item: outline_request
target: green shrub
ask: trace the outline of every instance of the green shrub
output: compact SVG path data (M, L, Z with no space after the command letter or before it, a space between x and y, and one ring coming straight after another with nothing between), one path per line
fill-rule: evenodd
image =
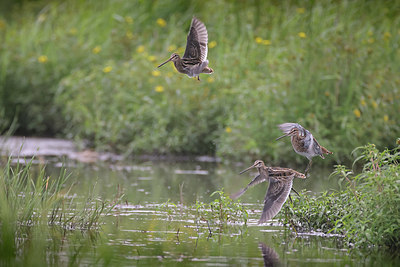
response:
M333 175L339 177L339 181L346 186L342 191L329 193L325 192L317 197L311 197L307 194L294 200L293 205L287 206L288 217L283 219L284 223L290 223L295 226L297 230L304 231L316 230L331 233L343 234L347 243L356 247L373 248L383 248L395 251L400 249L400 193L399 189L400 180L399 176L400 170L400 148L379 152L373 144L355 149L362 154L357 158L355 162L360 160L364 161L363 171L357 175L343 166L337 166Z

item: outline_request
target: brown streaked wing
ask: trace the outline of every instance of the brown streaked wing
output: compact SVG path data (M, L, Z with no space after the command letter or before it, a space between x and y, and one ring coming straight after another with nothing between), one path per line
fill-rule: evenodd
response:
M263 223L273 218L281 209L283 205L286 201L289 195L292 186L292 182L295 175L293 175L284 180L284 181L272 179L269 179L270 181L269 187L266 196L265 196L263 212L259 221L259 223Z
M236 199L238 198L246 192L248 188L249 188L256 185L261 183L267 181L267 179L269 178L262 174L259 174L244 188L234 194L231 195L231 199Z
M207 46L208 40L208 34L205 25L195 17L193 17L188 35L187 39L187 43L185 51L183 58L197 59L202 62L207 59L207 54L208 50Z

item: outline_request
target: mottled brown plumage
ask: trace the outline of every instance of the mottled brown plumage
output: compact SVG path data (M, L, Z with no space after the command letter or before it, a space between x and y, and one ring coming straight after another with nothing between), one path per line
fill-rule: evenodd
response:
M185 52L182 58L174 52L168 60L158 66L159 68L170 61L173 61L176 69L181 73L186 74L190 77L197 77L200 81L199 74L202 73L209 74L213 73L213 69L208 66L208 62L207 58L208 50L207 43L208 45L208 34L205 25L199 20L195 17L193 17L190 28L187 38L187 42Z
M259 223L263 223L273 218L281 209L283 205L286 201L292 188L292 183L294 178L299 178L304 179L307 177L305 175L294 170L288 168L274 167L269 167L265 166L264 162L260 160L256 160L254 164L240 173L241 174L253 168L257 168L259 174L244 188L230 197L235 200L246 192L248 188L263 182L269 181L269 185L264 201L264 206L262 214Z
M312 163L312 157L319 156L324 159L324 154L333 154L324 147L320 145L310 132L299 124L297 123L285 123L278 126L284 133L284 135L276 139L277 140L287 136L291 136L291 140L292 146L295 152L306 157L309 161L305 173L306 175Z

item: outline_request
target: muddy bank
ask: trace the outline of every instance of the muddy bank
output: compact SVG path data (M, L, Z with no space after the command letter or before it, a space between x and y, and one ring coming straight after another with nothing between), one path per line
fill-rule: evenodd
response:
M82 162L109 161L118 161L124 159L124 156L105 152L97 152L89 149L79 150L76 146L73 141L64 139L27 137L0 137L0 155L4 156L19 157L65 157ZM171 161L175 162L186 161L211 162L221 162L220 158L208 156L191 156L161 155L136 155L131 158L144 161Z

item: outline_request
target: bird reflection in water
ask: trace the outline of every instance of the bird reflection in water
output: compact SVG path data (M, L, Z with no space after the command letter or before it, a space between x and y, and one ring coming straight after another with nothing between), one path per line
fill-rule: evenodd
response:
M261 250L264 262L264 266L269 267L280 266L279 257L279 256L276 251L272 248L268 246L264 243L260 242L259 245L259 247Z

